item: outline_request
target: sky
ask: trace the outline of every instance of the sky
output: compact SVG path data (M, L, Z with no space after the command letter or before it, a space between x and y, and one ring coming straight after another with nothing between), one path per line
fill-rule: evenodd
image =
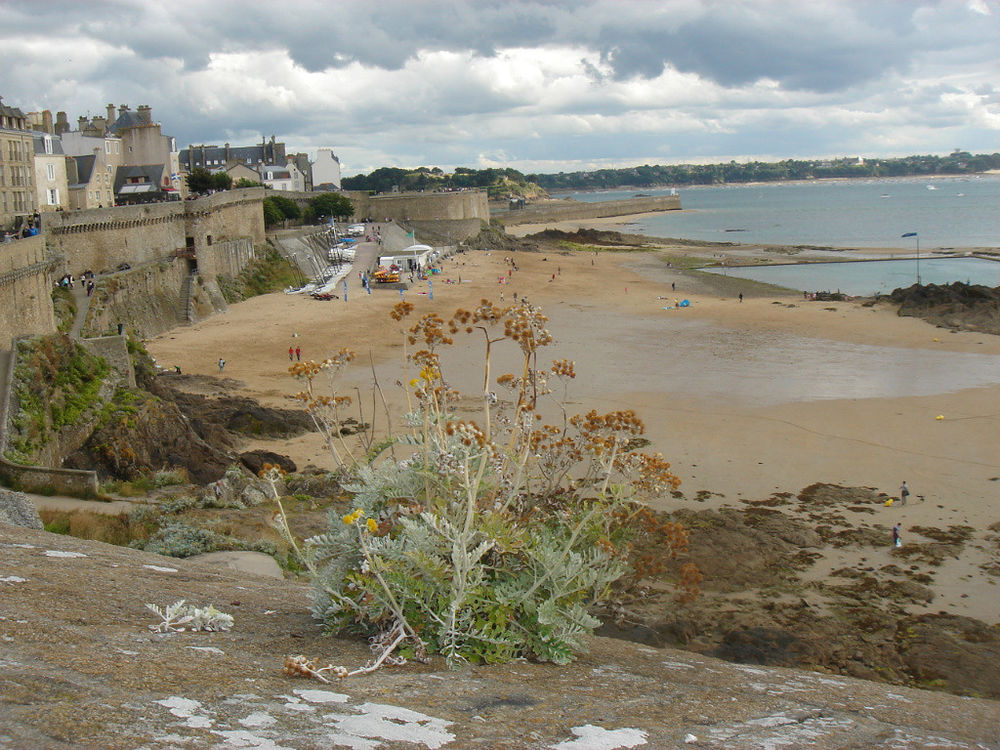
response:
M175 136L179 149L193 145L252 145L273 134L292 153L331 147L347 176L383 167L505 167L545 173L653 164L951 153L956 148L976 153L1000 152L1000 0L269 0L265 2L223 0L0 0L0 98L23 111L65 111L74 127L79 115L103 115L107 104L149 105L164 134Z

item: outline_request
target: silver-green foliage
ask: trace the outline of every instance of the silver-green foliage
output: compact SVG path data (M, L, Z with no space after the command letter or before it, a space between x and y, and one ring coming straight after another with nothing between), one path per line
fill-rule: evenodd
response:
M664 460L627 449L643 428L632 412L564 418L556 425L542 424L537 399L549 393L548 379L573 377L572 362L556 361L550 371L535 370L537 350L551 341L540 312L526 304L500 309L484 301L475 311L457 311L447 329L482 330L487 345L484 382L488 382L490 347L505 339L518 344L524 357L520 376L502 375L496 383L513 391L511 401L500 402L493 394L484 393L482 426L455 417L455 394L446 384L435 347L451 343L443 320L429 314L408 330L407 342L427 345L408 360L419 368L419 376L409 381L414 407L405 419L411 430L396 440L413 453L402 462L386 457L380 463L356 466L346 488L352 495L353 512L331 516L328 532L307 540L302 554L314 580L313 613L332 632L354 632L372 636L395 632L407 635L405 651L441 653L452 663L506 661L521 657L566 664L584 647L584 637L599 624L587 608L609 595L611 585L625 574L631 523L641 511L637 493L654 494L678 483ZM311 395L314 372L337 365L333 361L302 370ZM399 321L413 307L400 302L392 316Z

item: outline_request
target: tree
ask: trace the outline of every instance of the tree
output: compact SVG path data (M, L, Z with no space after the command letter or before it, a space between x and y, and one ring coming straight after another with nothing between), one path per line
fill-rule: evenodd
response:
M193 193L208 193L212 188L212 174L206 169L199 167L195 167L188 175L186 179L189 191Z
M269 198L265 198L263 202L263 213L265 226L269 227L279 223L284 220L284 215L274 202Z
M311 199L309 206L312 212L317 219L322 219L328 217L341 218L351 216L354 212L354 206L350 199L343 195L336 193L322 193Z
M232 178L228 173L222 172L217 172L211 176L212 189L216 191L223 191L231 189L233 182Z
M232 187L235 189L247 188L256 187L261 187L262 183L251 180L247 178L241 178L235 182Z
M287 219L297 219L301 217L302 213L297 203L289 198L278 195L269 195L263 199L263 209L265 226L269 227L279 223Z

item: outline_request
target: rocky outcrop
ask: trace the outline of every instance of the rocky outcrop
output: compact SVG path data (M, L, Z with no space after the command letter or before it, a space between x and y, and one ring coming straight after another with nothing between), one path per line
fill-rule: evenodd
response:
M937 326L954 330L965 330L1000 335L1000 287L992 289L982 285L972 285L956 282L949 285L914 285L906 289L895 289L890 296L890 301L900 305L898 315L921 318Z
M356 668L371 659L368 644L361 639L325 637L310 616L307 585L0 524L3 662L0 679L0 746L15 748L102 748L106 750L181 747L365 747L403 750L493 748L520 750L551 748L715 748L808 747L812 748L997 747L1000 703L781 668L731 664L706 656L601 638L588 639L592 651L567 667L527 662L448 669L441 659L386 668L329 684L282 673L285 657L299 653L322 662ZM212 604L234 618L232 630L216 632L152 632L161 619L146 608L148 602L163 607L181 599L198 608Z
M663 591L676 580L676 571L649 583L648 595L604 612L600 634L636 640L653 646L671 646L746 664L796 667L895 683L930 687L961 694L1000 698L1000 627L966 617L925 614L921 608L935 599L931 584L942 560L960 558L966 544L976 543L967 527L935 528L913 527L906 545L888 552L891 563L876 567L863 561L889 546L890 530L876 519L887 497L869 488L816 484L805 489L796 497L786 493L732 507L674 514L690 532L691 550L687 560L695 563L703 574L702 593L696 600L680 604ZM827 555L840 558L845 550L859 563L835 569L826 576L809 575L815 561Z
M20 492L0 489L0 523L5 523L15 526L39 530L43 529L43 525L35 506L27 496Z

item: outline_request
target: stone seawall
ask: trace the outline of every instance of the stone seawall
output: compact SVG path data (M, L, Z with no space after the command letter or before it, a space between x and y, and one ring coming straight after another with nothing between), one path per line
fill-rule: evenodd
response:
M493 218L505 225L528 224L620 216L633 214L661 212L681 209L680 196L650 196L616 201L593 202L559 201L534 205L521 209L495 214Z
M0 335L0 347L6 348L14 337L20 335L54 333L56 328L51 299L50 272L54 264L46 250L44 237L40 235L0 244Z

